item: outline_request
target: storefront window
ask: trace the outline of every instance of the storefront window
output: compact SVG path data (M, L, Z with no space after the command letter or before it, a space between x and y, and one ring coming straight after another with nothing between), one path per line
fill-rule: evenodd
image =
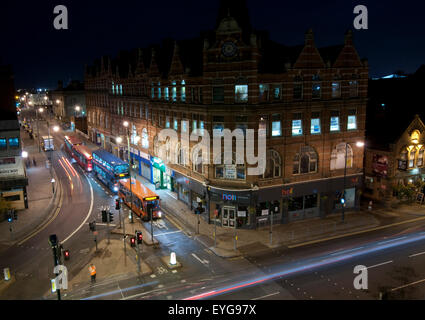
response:
M318 200L317 194L312 194L314 195L309 195L305 196L304 203L304 208L307 209L314 208L318 206Z
M303 210L303 196L299 197L290 198L288 202L288 211L296 211Z

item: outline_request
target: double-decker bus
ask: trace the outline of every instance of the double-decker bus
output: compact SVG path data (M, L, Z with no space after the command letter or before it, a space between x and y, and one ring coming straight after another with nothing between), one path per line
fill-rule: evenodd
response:
M124 179L119 181L119 191L118 195L129 208L131 203L131 197L133 201L131 206L133 211L144 221L150 221L149 215L147 211L147 205L152 203L153 207L153 212L152 210L153 219L161 218L162 214L160 210L160 197L153 191L148 188L136 179L131 178L131 194L130 191L130 179Z
M73 147L77 145L82 145L82 142L78 137L74 136L65 136L64 141L65 150L72 156L73 156Z
M86 146L84 145L75 145L73 148L73 152L72 156L84 170L89 172L93 170L92 163L92 150Z
M118 181L129 177L129 165L125 162L103 149L99 149L92 152L93 160L92 158L93 167L93 171L99 180L103 182L109 189L115 193L118 192Z

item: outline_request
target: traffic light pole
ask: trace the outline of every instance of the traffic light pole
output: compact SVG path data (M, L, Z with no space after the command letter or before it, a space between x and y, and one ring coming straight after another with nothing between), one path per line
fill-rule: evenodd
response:
M124 242L123 240L124 244L124 251L125 255L123 256L126 256L126 239L125 224L125 218L124 214L120 215L122 216L123 222L123 236ZM121 212L121 205L119 211Z
M110 244L110 219L109 210L108 208L107 217L107 236L108 234L107 239L107 244Z

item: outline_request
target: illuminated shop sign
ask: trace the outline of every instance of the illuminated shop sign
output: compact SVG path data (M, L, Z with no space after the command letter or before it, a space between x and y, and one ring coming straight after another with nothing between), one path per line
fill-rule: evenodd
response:
M236 201L237 199L236 195L230 194L223 194L222 197L223 200L228 201Z

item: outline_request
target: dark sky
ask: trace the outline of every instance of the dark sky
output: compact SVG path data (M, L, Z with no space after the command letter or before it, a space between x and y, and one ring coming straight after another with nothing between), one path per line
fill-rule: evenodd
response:
M7 0L0 3L0 37L1 45L0 56L3 63L12 64L15 74L15 87L55 87L58 80L83 79L84 63L91 64L95 58L105 55L115 56L118 51L147 46L153 43L161 43L162 38L171 37L177 39L184 39L198 36L201 30L214 29L219 5L217 0L163 0L159 1L133 0L106 1L92 0L63 0L13 1ZM343 43L345 30L353 27L353 10L356 5L366 5L369 11L369 30L354 31L355 45L361 57L369 58L370 77L382 76L400 70L410 73L415 71L420 65L425 63L425 1L421 0L388 1L380 0L363 0L359 1L343 0L290 1L278 0L247 0L247 4L254 29L268 30L272 39L287 45L303 44L305 31L309 28L313 28L317 47ZM67 5L69 16L69 30L54 30L53 25L54 16L53 8L59 4Z

